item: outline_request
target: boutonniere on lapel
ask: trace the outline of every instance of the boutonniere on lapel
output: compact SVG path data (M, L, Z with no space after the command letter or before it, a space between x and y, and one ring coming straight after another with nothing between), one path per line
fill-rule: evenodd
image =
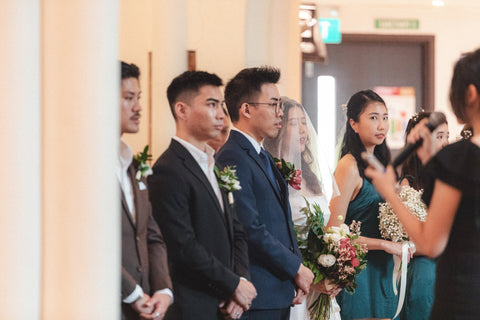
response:
M152 155L148 153L149 149L149 145L146 145L143 151L134 156L134 165L136 168L136 179L139 183L141 181L142 177L147 177L147 176L152 174L153 173L151 168L147 162L151 160L152 156Z
M220 171L217 166L214 166L214 170L217 177L217 180L220 188L228 193L228 200L229 204L233 206L234 200L232 191L242 190L241 189L240 183L236 174L235 166L226 166Z
M300 190L301 188L301 184L302 180L301 173L302 173L300 169L295 169L295 165L293 163L289 162L288 162L283 159L274 158L274 161L277 167L280 171L282 175L285 180L292 188L296 190Z

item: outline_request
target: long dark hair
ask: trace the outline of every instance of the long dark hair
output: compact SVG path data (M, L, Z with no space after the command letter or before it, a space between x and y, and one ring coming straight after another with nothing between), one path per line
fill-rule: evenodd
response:
M295 107L300 108L305 115L306 112L302 105L296 101L287 97L280 97L284 107L284 115L282 119L282 126L277 138L271 139L266 138L264 141L265 148L274 156L280 156L280 144L283 139L282 139L285 134L287 126L289 112ZM308 137L306 142L304 151L301 154L301 161L302 177L308 189L317 195L322 193L322 189L318 178L311 169L314 159L313 155L309 147L310 145L310 137Z
M408 181L410 186L417 190L423 189L424 173L423 166L420 159L418 157L416 152L413 152L407 159L402 166L401 177L400 181L404 179ZM410 132L422 119L427 118L431 115L431 112L419 112L412 117L408 122L405 134L405 145L407 136ZM448 124L446 118L442 113L440 124Z
M366 179L364 172L367 165L361 157L361 153L366 150L358 134L353 129L350 124L350 119L358 123L360 115L361 115L369 103L374 102L379 102L386 106L385 102L378 94L371 90L363 90L352 95L347 104L347 113L346 130L343 141L341 151L341 157L342 157L349 153L355 158L360 176ZM391 156L390 151L386 144L386 139L379 145L375 146L374 150L374 154L385 167L390 162Z

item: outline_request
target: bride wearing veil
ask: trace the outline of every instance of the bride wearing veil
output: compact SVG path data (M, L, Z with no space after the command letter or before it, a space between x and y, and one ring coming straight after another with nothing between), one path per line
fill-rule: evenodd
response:
M338 191L325 157L319 156L319 147L317 135L309 118L301 104L287 97L282 97L281 100L284 106L284 114L282 122L282 127L276 139L265 139L264 146L273 156L293 163L296 169L302 170L302 181L300 190L296 190L289 186L289 197L292 213L292 219L299 236L302 236L302 228L305 233L306 217L300 210L306 206L305 198L311 203L319 204L324 215L325 224L329 221L330 213L328 205L331 197ZM309 320L308 308L318 297L321 292L332 296L332 309L329 319L334 320L340 319L340 309L334 297L341 290L336 288L327 290L323 281L312 286L309 294L302 304L292 307L289 320Z

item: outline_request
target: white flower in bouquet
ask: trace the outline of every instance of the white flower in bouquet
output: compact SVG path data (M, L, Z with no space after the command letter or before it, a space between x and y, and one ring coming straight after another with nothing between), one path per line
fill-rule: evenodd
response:
M379 227L381 235L384 239L395 241L395 242L408 240L409 237L388 202L384 202L379 204L379 221L380 219ZM399 197L404 204L415 217L422 222L426 222L427 208L421 197L423 193L423 190L418 191L407 185L400 188Z
M335 264L336 260L335 256L331 254L322 254L318 257L317 262L324 267L328 267L327 268L332 266Z

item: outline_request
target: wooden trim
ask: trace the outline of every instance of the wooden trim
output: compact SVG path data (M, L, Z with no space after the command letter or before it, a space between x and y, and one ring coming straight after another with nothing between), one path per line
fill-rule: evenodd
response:
M152 150L152 134L153 130L152 125L153 125L152 112L152 98L153 94L152 87L152 51L148 52L148 94L149 92L148 99L148 115L147 115L149 120L148 129L148 144L150 147L150 154Z
M187 53L187 61L188 71L195 71L196 69L196 51L190 50L188 50Z
M423 99L421 102L421 107L426 111L433 111L435 108L435 37L432 35L399 35L377 34L342 34L342 43L349 42L364 42L387 43L397 43L401 42L410 43L422 43L422 60L423 64L422 75L422 81Z

